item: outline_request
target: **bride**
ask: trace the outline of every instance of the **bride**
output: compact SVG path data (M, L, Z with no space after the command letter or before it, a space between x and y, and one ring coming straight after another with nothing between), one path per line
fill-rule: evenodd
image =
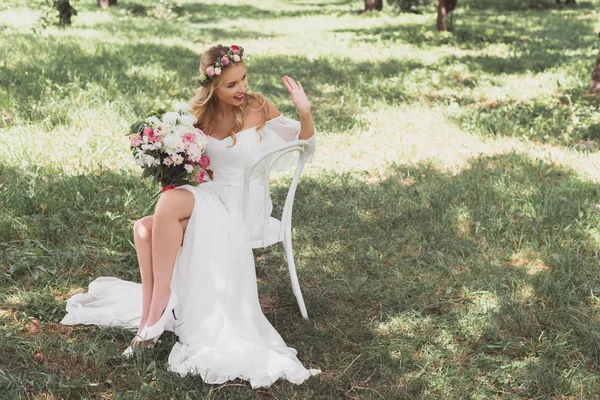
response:
M165 330L171 330L179 337L168 358L169 370L184 376L188 374L199 374L206 383L216 384L238 378L248 380L253 387L266 387L282 377L298 385L320 370L305 368L296 357L296 350L287 346L260 310L251 242L264 220L265 204L258 200L264 188L260 178L251 179L251 221L244 221L242 214L242 186L246 166L259 154L271 147L297 139L307 140L314 152L315 130L309 102L301 84L285 75L282 79L299 113L299 122L281 115L277 108L260 94L247 92L248 81L243 48L233 45L229 47L218 45L207 50L200 59L200 75L196 82L199 87L191 103L191 109L197 120L196 125L208 135L206 154L211 158L212 179L197 186L185 185L163 192L157 203L154 214L138 220L134 226L134 238L142 284L102 276L90 284L88 293L75 295L67 303L67 313L62 324L89 324L137 328L137 334L123 354L129 356L140 347L154 344Z

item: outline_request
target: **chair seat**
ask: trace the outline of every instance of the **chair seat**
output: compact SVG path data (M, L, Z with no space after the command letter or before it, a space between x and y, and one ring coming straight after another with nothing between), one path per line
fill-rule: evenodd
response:
M259 237L251 243L252 248L264 248L276 243L283 241L283 237L280 237L281 227L281 221L273 217L269 217L269 225L266 240L264 240L263 234L262 230Z

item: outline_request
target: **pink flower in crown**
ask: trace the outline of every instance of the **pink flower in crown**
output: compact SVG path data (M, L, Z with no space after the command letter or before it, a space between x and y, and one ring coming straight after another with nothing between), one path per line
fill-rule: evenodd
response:
M210 158L207 156L202 156L199 162L202 169L207 169L210 164Z
M231 45L230 48L231 51L235 54L239 54L241 52L241 48L239 46L235 45Z
M229 58L227 56L223 56L221 59L221 65L223 66L227 66L229 63Z
M183 141L189 143L196 143L196 137L194 134L190 133L187 133L182 136Z
M206 75L210 77L213 77L215 74L215 72L212 66L211 66L206 69Z
M200 183L204 182L204 179L206 175L205 171L201 171L197 177L196 176L196 181Z

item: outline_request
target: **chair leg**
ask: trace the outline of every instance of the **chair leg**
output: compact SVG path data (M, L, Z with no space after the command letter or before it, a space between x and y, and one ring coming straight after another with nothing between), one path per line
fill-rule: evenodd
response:
M288 264L288 266L291 282L293 292L297 300L300 310L301 314L304 319L308 320L308 316L296 271L293 254L292 247L291 234L286 234L282 243L284 248Z

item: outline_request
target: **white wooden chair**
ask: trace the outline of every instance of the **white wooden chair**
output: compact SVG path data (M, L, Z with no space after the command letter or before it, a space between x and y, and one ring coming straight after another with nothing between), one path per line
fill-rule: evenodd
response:
M261 237L252 243L252 248L264 248L276 243L282 243L286 255L293 293L296 298L303 318L308 320L308 316L297 275L294 260L292 245L292 231L291 226L293 202L298 182L310 152L308 141L304 140L296 140L282 145L261 154L250 164L245 175L243 191L243 211L245 220L250 221L250 178L257 166L264 164L264 192L265 216ZM294 152L298 153L298 159L294 175L285 200L281 221L270 216L270 186L269 182L272 168L281 157L288 157Z

